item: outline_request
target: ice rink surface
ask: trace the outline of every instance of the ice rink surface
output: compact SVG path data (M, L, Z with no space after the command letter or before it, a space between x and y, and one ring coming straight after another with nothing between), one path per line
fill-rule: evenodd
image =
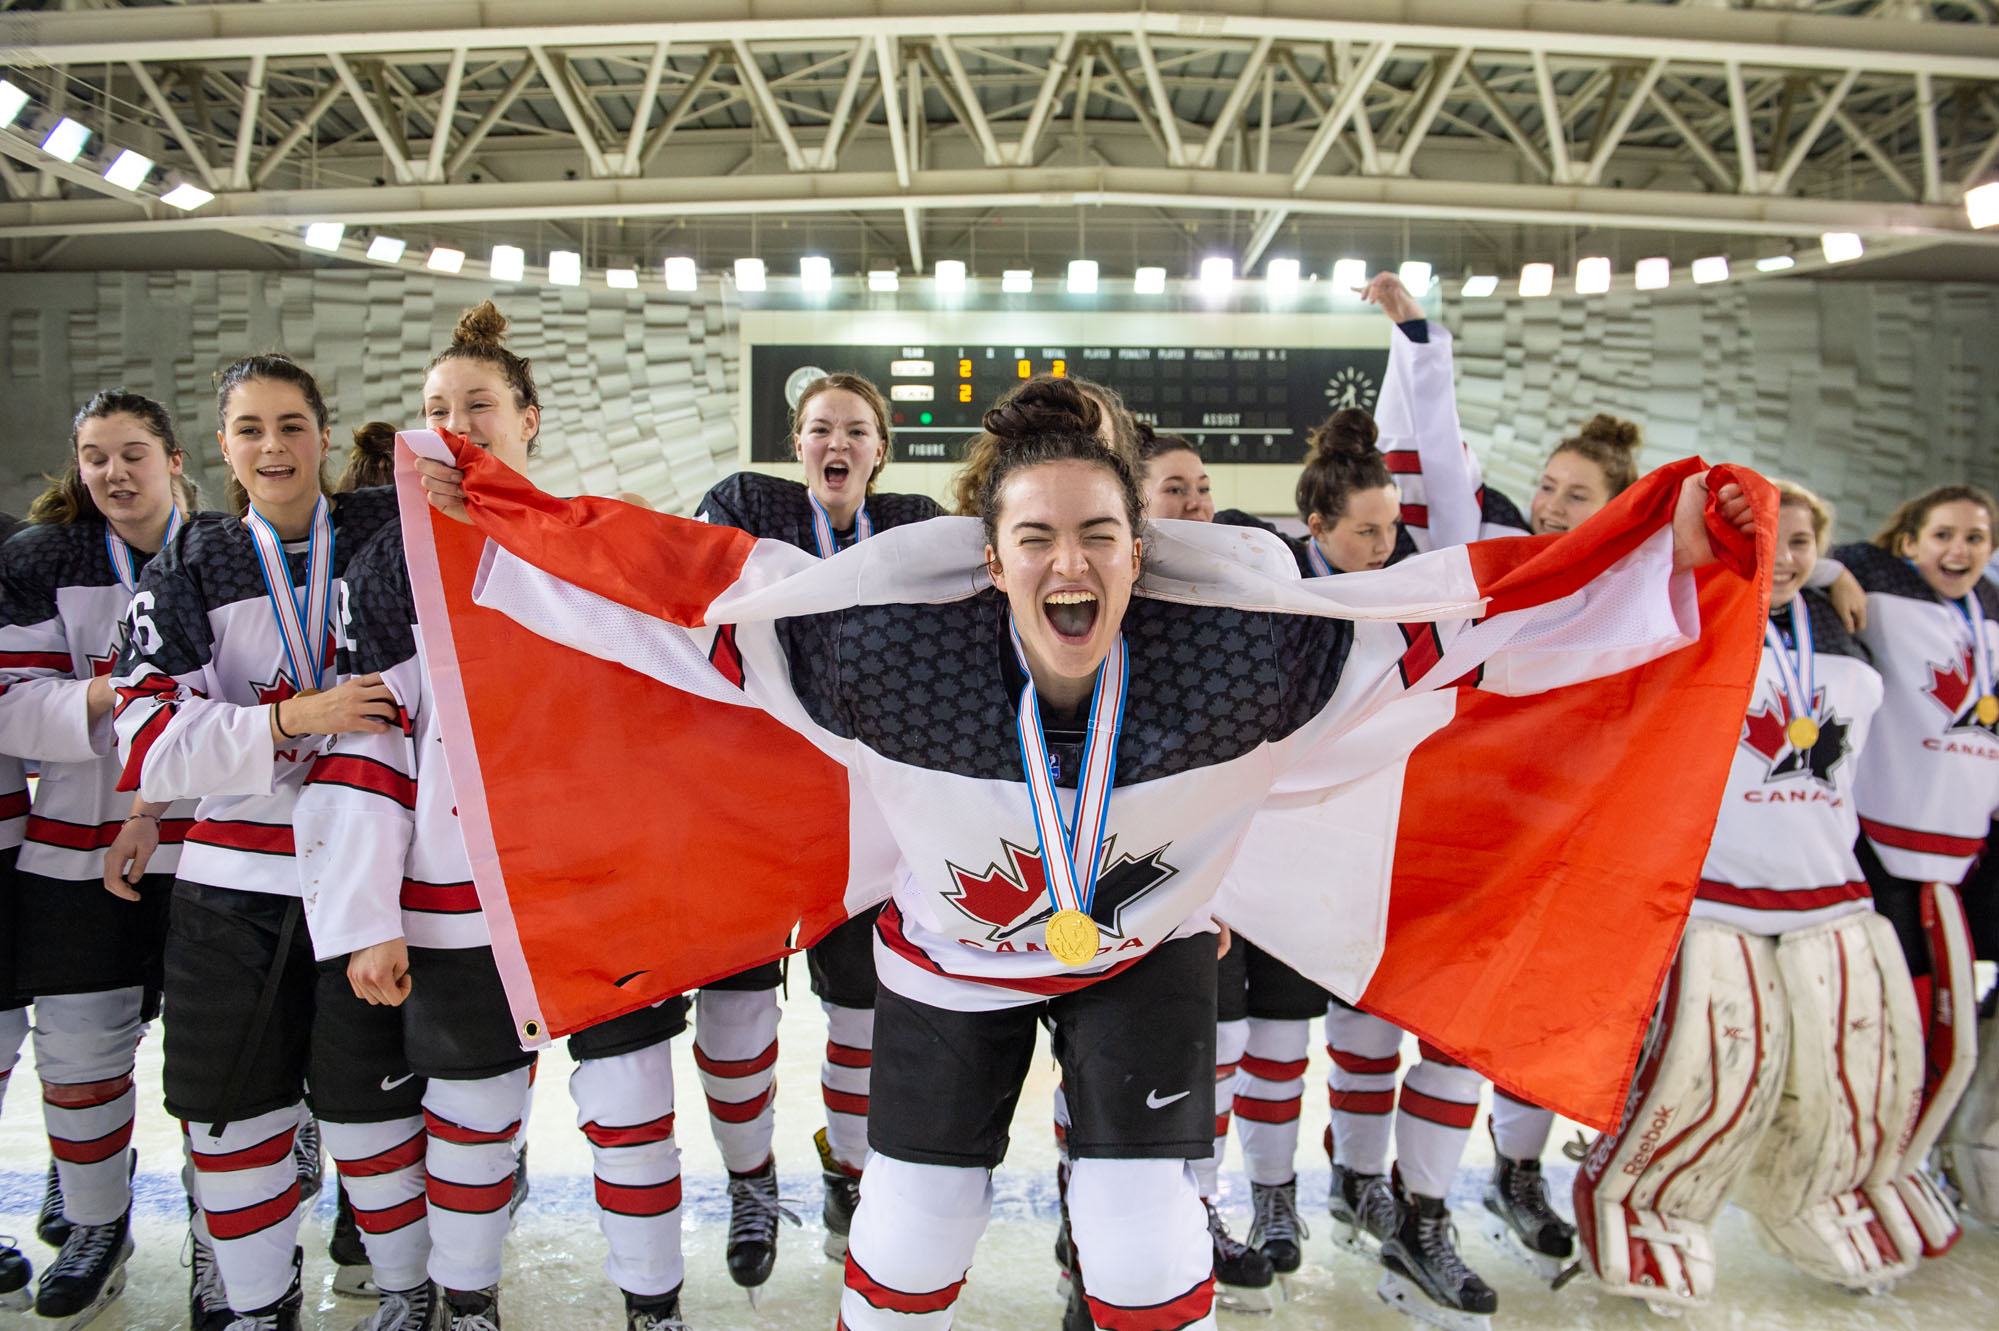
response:
M1479 1192L1492 1155L1482 1116L1453 1193L1462 1252L1501 1295L1493 1328L1619 1328L1760 1329L1905 1328L1909 1331L1986 1331L1999 1326L1999 1234L1971 1224L1953 1254L1927 1263L1888 1295L1861 1298L1815 1283L1761 1250L1745 1216L1731 1207L1718 1223L1717 1248L1724 1257L1714 1306L1669 1323L1632 1301L1601 1294L1580 1280L1556 1294L1493 1249L1480 1234ZM822 1256L821 1182L811 1134L823 1121L818 1086L825 1020L798 976L781 1026L776 1148L781 1189L804 1225L782 1228L777 1268L756 1309L729 1279L723 1261L728 1215L724 1171L710 1136L688 1035L676 1040L677 1127L684 1177L685 1317L696 1331L764 1331L833 1327L841 1282L841 1267ZM559 1045L542 1057L530 1130L532 1191L508 1242L501 1311L509 1331L614 1331L622 1326L622 1300L602 1274L603 1246L592 1213L589 1157L565 1090L570 1064ZM1037 1060L1017 1118L1009 1160L997 1175L994 1215L958 1306L956 1325L969 1331L1058 1330L1062 1312L1050 1250L1057 1220L1048 1103L1057 1078L1051 1060ZM177 1128L158 1106L159 1042L154 1034L141 1049L135 1254L127 1294L93 1325L93 1331L157 1331L186 1326L185 1219ZM1329 1175L1320 1143L1327 1116L1323 1044L1314 1049L1301 1132L1300 1206L1311 1229L1305 1265L1272 1317L1221 1313L1221 1324L1237 1331L1397 1330L1421 1325L1384 1308L1373 1294L1380 1268L1333 1246L1325 1206ZM17 1235L39 1271L53 1255L31 1238L47 1159L31 1050L24 1050L0 1124L0 1232ZM308 1328L346 1331L371 1311L369 1303L333 1296L324 1239L332 1217L331 1181L304 1223ZM1250 1226L1249 1192L1232 1144L1224 1181L1223 1211L1239 1238ZM1579 1129L1562 1122L1547 1157L1558 1208L1566 1214L1573 1168L1558 1151ZM0 1311L0 1329L35 1327L37 1318Z

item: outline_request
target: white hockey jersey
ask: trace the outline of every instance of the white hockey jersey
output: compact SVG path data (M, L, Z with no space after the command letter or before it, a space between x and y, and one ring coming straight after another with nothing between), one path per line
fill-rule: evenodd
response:
M133 594L119 581L108 552L106 523L91 516L65 525L29 525L0 550L0 748L37 763L39 775L18 868L52 879L94 883L102 878L105 854L130 811L131 797L116 790L121 771L110 714L89 723L85 695L93 678L109 675L123 636L123 619ZM179 804L161 814L158 847L147 864L148 873L173 873L183 839L192 826L191 804ZM131 550L134 567L143 569L152 556Z
M186 838L178 873L185 880L238 890L299 896L291 815L294 801L321 743L318 736L280 747L270 729L268 705L298 693L259 569L253 541L239 517L206 512L191 518L146 569L129 613L128 638L114 668L116 730L125 771L119 789L137 789L149 801L196 798L195 825ZM340 604L344 567L395 513L394 495L386 487L332 496L334 607ZM306 581L306 552L301 543L285 552L295 584Z
M1973 643L1965 616L1935 593L1910 564L1870 544L1843 546L1834 553L1867 592L1868 623L1860 635L1885 683L1884 699L1854 787L1862 829L1887 871L1900 878L1955 884L1962 881L1983 846L1999 806L1999 724L1979 722ZM1999 660L1999 585L1983 579L1975 587L1988 660Z
M1378 445L1400 492L1402 525L1416 551L1427 551L1484 539L1527 534L1528 522L1511 499L1484 484L1478 459L1464 439L1456 408L1452 334L1433 320L1398 325L1391 336L1388 365L1374 415L1379 432ZM1412 337L1412 326L1420 326L1425 341Z
M1883 692L1882 681L1826 599L1808 589L1798 595L1809 616L1815 683L1812 717L1818 732L1809 750L1795 749L1785 733L1793 717L1779 662L1766 646L1692 913L1748 933L1772 936L1870 908L1870 895L1853 850L1860 826L1853 791ZM1772 618L1788 648L1795 651L1790 612L1780 608Z

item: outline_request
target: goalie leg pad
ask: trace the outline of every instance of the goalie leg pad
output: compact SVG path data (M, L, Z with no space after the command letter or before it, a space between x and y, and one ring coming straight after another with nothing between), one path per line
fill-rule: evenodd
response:
M1697 918L1689 923L1646 1044L1618 1132L1597 1137L1576 1176L1574 1199L1580 1239L1592 1270L1608 1291L1657 1303L1696 1307L1712 1294L1715 1258L1710 1228L1738 1175L1746 1168L1782 1087L1787 1015L1772 942Z
M1988 1225L1999 1226L1999 1018L1981 1021L1976 1072L1950 1121L1941 1151L1945 1168L1966 1209Z

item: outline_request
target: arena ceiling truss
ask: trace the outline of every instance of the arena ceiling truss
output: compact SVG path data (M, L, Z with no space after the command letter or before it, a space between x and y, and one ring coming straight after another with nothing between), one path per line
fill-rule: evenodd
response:
M308 221L342 221L353 244L378 231L467 248L548 233L589 246L591 261L655 262L695 229L714 264L761 232L818 227L816 245L919 271L995 216L1042 219L1009 245L1068 252L1099 217L1220 241L1244 271L1303 236L1370 226L1451 239L1453 255L1507 262L1538 227L1604 232L1686 253L1718 242L1785 247L1841 231L1904 247L1999 243L1967 222L1964 191L1999 174L1999 0L1725 3L1720 0L1287 0L1062 10L1044 3L863 4L860 0L486 0L284 0L267 4L8 5L0 17L0 73L30 99L0 138L0 230L15 268L136 265L214 233L295 247ZM63 116L91 131L82 155L63 163L42 146ZM129 149L157 164L135 192L104 178L116 154ZM182 181L214 197L188 212L158 199Z

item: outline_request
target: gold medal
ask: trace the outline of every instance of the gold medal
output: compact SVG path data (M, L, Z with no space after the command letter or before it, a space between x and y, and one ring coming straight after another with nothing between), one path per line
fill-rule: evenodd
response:
M1088 963L1096 957L1099 946L1099 930L1093 918L1077 910L1064 909L1057 912L1045 925L1045 935L1050 953L1065 965L1075 967Z
M296 692L293 696L299 698L305 698L319 695L323 691L318 688L310 688Z
M1979 698L1976 704L1976 716L1980 724L1989 726L1999 721L1999 697L1988 694Z
M1786 737L1792 748L1800 752L1808 752L1814 747L1821 731L1813 718L1800 716L1790 721L1786 730Z

